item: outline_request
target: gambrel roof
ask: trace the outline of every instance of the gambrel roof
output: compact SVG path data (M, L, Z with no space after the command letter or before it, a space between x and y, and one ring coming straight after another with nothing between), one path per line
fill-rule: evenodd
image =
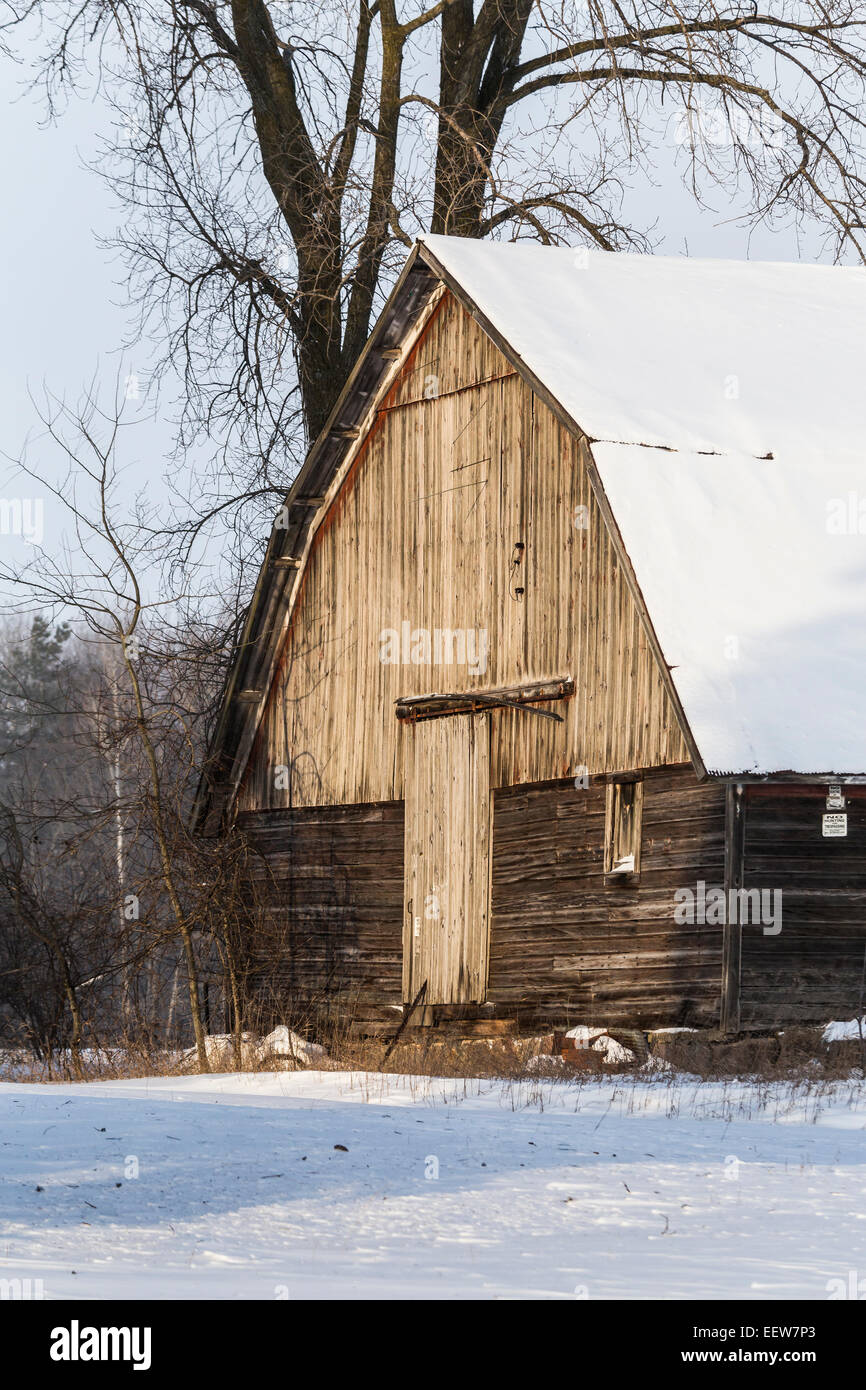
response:
M334 411L288 496L288 528L273 532L224 700L214 751L228 795L241 775L269 686L298 570L284 565L285 557L303 558L346 459L375 416L376 402L393 382L439 283L444 282L564 424L589 440L595 468L594 482L699 770L724 775L823 774L866 775L866 389L863 382L866 268L674 259L428 236L415 248ZM203 787L198 810L210 800Z

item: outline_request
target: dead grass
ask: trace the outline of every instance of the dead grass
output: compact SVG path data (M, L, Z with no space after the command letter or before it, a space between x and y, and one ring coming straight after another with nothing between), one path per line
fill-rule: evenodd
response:
M689 1073L705 1080L715 1080L747 1077L768 1081L791 1080L841 1080L866 1077L866 1058L863 1047L858 1040L824 1043L821 1027L811 1027L793 1027L768 1036L756 1036L722 1041L694 1034L672 1034L653 1043L653 1055L665 1060L676 1071Z
M183 1053L179 1051L153 1051L139 1045L96 1049L85 1049L77 1063L69 1051L63 1050L43 1058L22 1050L11 1050L0 1053L0 1080L27 1083L57 1083L62 1082L129 1079L183 1074L185 1067Z
M860 1041L824 1043L820 1027L790 1028L771 1036L720 1040L699 1033L657 1035L651 1039L649 1058L611 1065L597 1052L585 1049L566 1061L553 1051L553 1034L468 1039L431 1029L422 1039L416 1034L401 1040L386 1058L389 1039L355 1037L345 1022L318 1032L316 1040L326 1047L327 1056L314 1064L321 1069L398 1076L533 1083L554 1081L573 1084L605 1077L640 1080L688 1077L696 1082L749 1082L756 1086L787 1082L796 1086L862 1080L866 1075L866 1057ZM43 1083L191 1075L199 1069L189 1050L150 1050L139 1043L115 1047L85 1050L78 1068L67 1050L42 1059L22 1051L0 1051L0 1080ZM213 1071L269 1072L304 1069L304 1064L290 1057L260 1057L252 1047L245 1047L239 1068L228 1046L214 1063Z

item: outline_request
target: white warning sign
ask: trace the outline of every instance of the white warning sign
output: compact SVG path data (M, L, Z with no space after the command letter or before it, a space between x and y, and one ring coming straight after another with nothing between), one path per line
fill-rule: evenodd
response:
M822 832L824 837L847 837L847 814L824 814L822 818Z

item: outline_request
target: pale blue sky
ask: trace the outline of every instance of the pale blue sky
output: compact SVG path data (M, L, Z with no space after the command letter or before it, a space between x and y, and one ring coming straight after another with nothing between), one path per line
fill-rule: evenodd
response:
M28 392L41 399L44 387L74 403L95 376L110 399L117 379L137 371L141 378L141 395L128 403L128 419L140 418L142 424L125 436L123 491L130 500L144 487L156 502L167 497L163 482L164 459L172 440L167 410L155 419L144 388L148 348L120 350L135 320L124 302L123 269L97 241L98 235L109 235L122 215L105 184L84 166L95 154L100 125L109 119L102 103L77 99L56 126L45 125L40 99L25 92L19 67L5 61L0 67L0 93L6 137L0 144L0 179L6 195L0 206L0 248L6 273L1 284L4 331L0 348L0 497L30 497L34 486L5 460L19 455L29 437L28 458L38 468L54 457ZM44 498L44 545L60 541L60 507ZM0 535L4 558L29 556L31 548L14 536Z

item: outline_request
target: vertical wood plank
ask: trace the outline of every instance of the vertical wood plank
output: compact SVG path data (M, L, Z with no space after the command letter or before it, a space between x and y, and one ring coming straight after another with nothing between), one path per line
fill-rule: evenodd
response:
M740 922L731 922L731 894L743 887L743 859L746 806L743 785L729 783L726 789L725 852L725 886L726 919L723 931L722 970L722 989L720 1013L720 1029L723 1034L737 1033L740 1025L740 988L742 941L742 928Z
M407 729L404 863L405 884L403 1000L411 1001L426 980L425 1005L480 1002L486 997L489 948L491 799L489 780L489 716L480 713L423 721Z

